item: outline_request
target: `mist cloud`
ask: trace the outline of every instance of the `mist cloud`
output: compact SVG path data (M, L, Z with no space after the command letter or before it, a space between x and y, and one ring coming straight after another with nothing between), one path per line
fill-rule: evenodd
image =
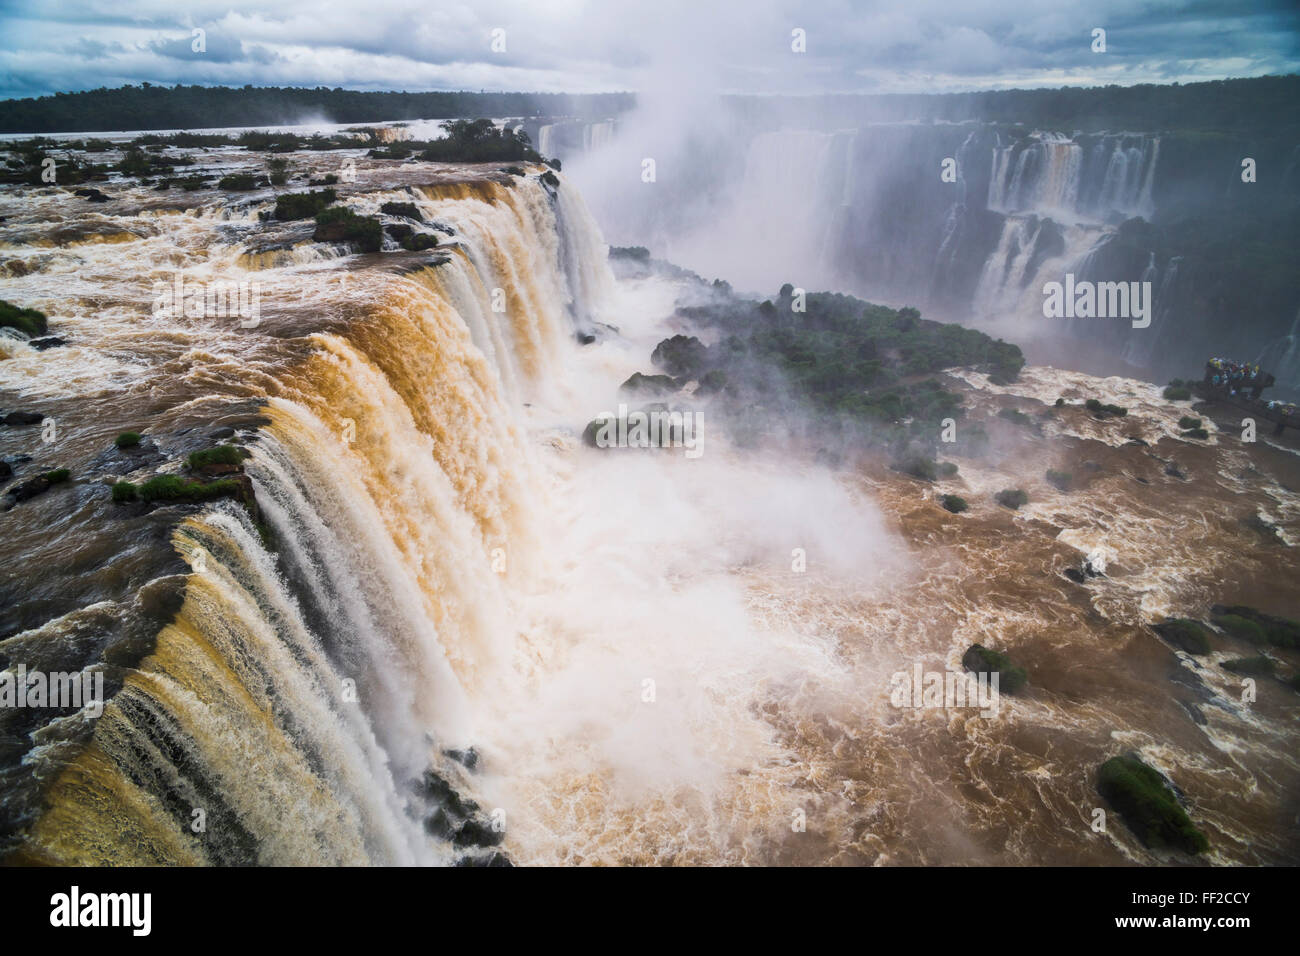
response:
M290 0L270 6L256 2L200 0L179 11L173 3L139 0L126 6L76 0L55 5L24 1L0 11L2 97L26 96L131 83L338 86L359 89L469 89L589 92L643 88L665 80L698 85L701 93L921 92L992 88L1186 81L1290 72L1300 69L1300 14L1287 2L1234 3L1211 0L1066 0L1040 6L1005 0L965 4L926 0L876 2L772 0L730 0L706 5L672 0L636 6L571 0L539 4L522 0L483 0L428 3L386 0L355 4ZM192 53L189 37L196 26L208 32L208 52ZM1107 29L1107 53L1093 54L1089 40L1094 27ZM807 53L792 54L789 38L794 27L807 31ZM491 50L492 30L506 30L506 50Z

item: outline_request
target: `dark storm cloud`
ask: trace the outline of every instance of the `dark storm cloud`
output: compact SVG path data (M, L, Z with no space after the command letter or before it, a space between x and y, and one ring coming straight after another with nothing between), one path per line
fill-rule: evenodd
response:
M0 5L0 96L26 95L131 82L337 86L365 89L502 89L586 91L632 89L665 82L742 92L903 91L1181 81L1290 72L1300 69L1300 14L1291 2L1198 0L1069 0L1035 4L1019 0L727 0L711 3L664 0L649 4L583 0L372 0L365 2L198 0L183 7L161 0L72 0L66 3L20 2ZM1091 32L1099 27L1107 30L1107 52L1092 52ZM791 52L791 30L806 30L807 53ZM206 52L192 51L192 29L206 30ZM493 30L504 30L505 50L492 49Z

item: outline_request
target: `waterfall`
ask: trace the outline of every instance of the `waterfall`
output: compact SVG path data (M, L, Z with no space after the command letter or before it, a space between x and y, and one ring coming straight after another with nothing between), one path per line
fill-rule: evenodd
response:
M1005 213L1030 212L1067 219L1104 220L1109 213L1150 216L1154 210L1151 196L1159 150L1159 137L1127 134L1102 134L1094 138L1089 148L1087 136L1077 141L1060 133L1035 132L1028 140L1001 145L1001 136L992 148L992 162L987 201L988 209Z
M522 404L564 383L562 357L576 323L595 316L612 285L599 232L567 182L552 196L534 176L508 185L486 180L415 187L407 195L424 215L455 230L448 261L391 274L376 269L352 274L365 288L363 313L341 328L307 334L301 354L271 375L231 365L228 375L244 375L264 417L245 466L256 493L261 521L226 501L181 522L171 541L188 566L182 607L127 676L78 755L59 769L23 852L31 859L59 863L427 864L453 862L453 847L423 832L429 801L416 784L428 768L468 788L474 784L442 751L475 744L469 698L488 699L513 654L513 609L546 558L538 518L551 510L522 416ZM234 251L219 256L233 266L249 259ZM376 205L392 193L350 200Z

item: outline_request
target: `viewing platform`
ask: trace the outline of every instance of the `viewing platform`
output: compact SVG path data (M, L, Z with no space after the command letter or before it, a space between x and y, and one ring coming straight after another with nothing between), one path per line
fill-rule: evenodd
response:
M1222 359L1212 359L1206 362L1204 379L1195 386L1196 395L1208 401L1222 402L1239 408L1251 416L1271 422L1275 425L1273 434L1281 436L1286 428L1300 429L1300 411L1294 403L1284 403L1266 400L1261 397L1264 390L1276 384L1274 375L1264 371L1257 365Z

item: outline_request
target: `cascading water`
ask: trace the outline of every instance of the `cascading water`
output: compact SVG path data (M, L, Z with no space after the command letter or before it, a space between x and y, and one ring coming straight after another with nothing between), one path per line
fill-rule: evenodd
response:
M452 860L451 848L424 835L418 780L431 765L446 779L459 772L440 750L468 744L467 693L489 693L493 675L510 656L512 592L530 580L543 553L533 516L547 513L521 417L525 402L544 401L563 380L558 357L575 328L589 321L612 285L600 237L571 187L551 196L536 177L506 185L485 179L357 194L350 202L362 213L396 197L417 204L425 219L455 233L442 265L417 264L400 275L349 271L327 281L366 302L344 330L311 332L273 369L256 359L256 336L229 343L246 357L226 374L257 399L263 420L245 467L257 494L262 531L245 509L224 505L178 526L172 543L190 566L181 607L114 695L82 751L66 766L50 756L47 804L22 852L46 863L425 863ZM215 235L192 235L190 274L247 280L246 266L267 286L268 307L320 278L328 255L248 255ZM509 553L508 572L492 568L497 553Z

